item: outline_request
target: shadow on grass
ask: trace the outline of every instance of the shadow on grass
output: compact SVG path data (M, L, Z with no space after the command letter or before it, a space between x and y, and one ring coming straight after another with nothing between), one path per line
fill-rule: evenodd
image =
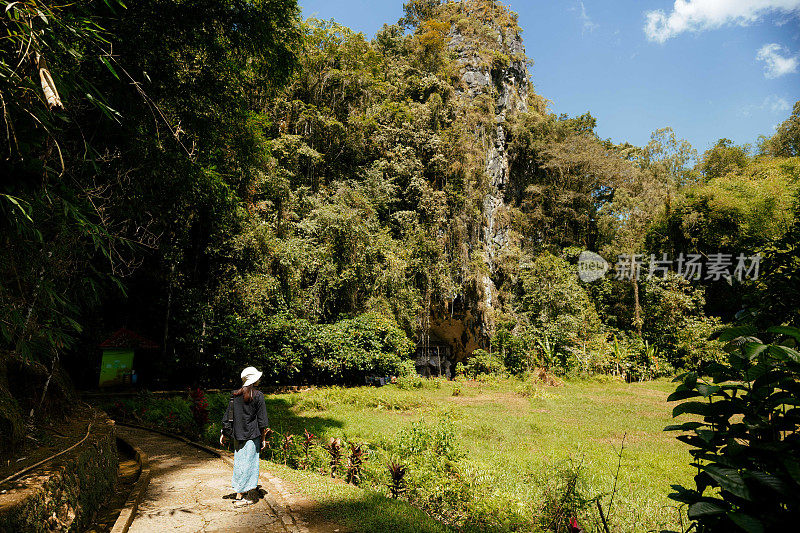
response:
M318 416L298 416L292 409L293 404L288 400L289 396L284 395L279 397L271 396L265 396L266 407L269 420L269 424L272 430L279 433L303 434L304 429L316 435L324 434L327 428L340 428L344 424L340 421Z
M373 492L364 492L358 496L350 496L342 498L333 497L321 503L315 503L308 511L313 521L315 516L325 521L343 525L348 531L370 533L450 533L456 530L436 521L420 510L403 501L394 500Z

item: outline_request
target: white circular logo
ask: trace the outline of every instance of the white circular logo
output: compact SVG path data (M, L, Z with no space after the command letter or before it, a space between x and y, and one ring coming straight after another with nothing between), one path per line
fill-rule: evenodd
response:
M578 275L581 280L585 282L590 282L602 278L609 269L609 264L605 259L596 253L588 251L583 251L579 256L577 264L578 266Z

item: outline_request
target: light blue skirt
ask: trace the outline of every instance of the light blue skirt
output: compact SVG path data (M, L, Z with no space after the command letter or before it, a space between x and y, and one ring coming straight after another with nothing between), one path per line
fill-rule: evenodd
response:
M235 492L242 493L257 488L258 484L260 463L259 458L259 450L260 438L246 441L235 441L234 446L234 466L232 480L232 487Z

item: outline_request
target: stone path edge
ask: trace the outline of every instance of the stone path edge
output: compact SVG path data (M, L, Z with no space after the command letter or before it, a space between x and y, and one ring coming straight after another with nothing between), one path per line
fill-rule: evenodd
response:
M288 504L282 504L275 500L269 490L264 499L272 511L281 521L285 529L291 533L309 533L306 521L302 517L295 516ZM172 434L163 430L137 424L117 421L117 425L129 427L160 434L169 438L181 441L188 445L217 457L233 468L233 458L230 452L219 450L179 435ZM136 509L144 495L149 483L150 472L148 466L147 479L140 491L138 481L134 491L139 491L136 503L130 514L124 529L117 530L118 520L111 533L127 533L136 513ZM272 481L263 471L259 477L266 483L272 486ZM120 515L120 519L128 511L130 500L126 503L126 507Z
M134 450L136 460L139 465L139 472L137 480L126 501L125 504L113 526L110 533L127 533L132 523L136 513L149 485L151 474L148 456L138 447L133 443L121 437L115 437L123 441Z

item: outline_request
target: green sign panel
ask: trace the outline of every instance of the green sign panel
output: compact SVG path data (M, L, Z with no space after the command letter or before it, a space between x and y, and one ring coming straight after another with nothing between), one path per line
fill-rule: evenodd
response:
M133 363L134 353L133 349L122 349L120 350L103 350L99 386L123 385L123 376L130 374L133 368Z

